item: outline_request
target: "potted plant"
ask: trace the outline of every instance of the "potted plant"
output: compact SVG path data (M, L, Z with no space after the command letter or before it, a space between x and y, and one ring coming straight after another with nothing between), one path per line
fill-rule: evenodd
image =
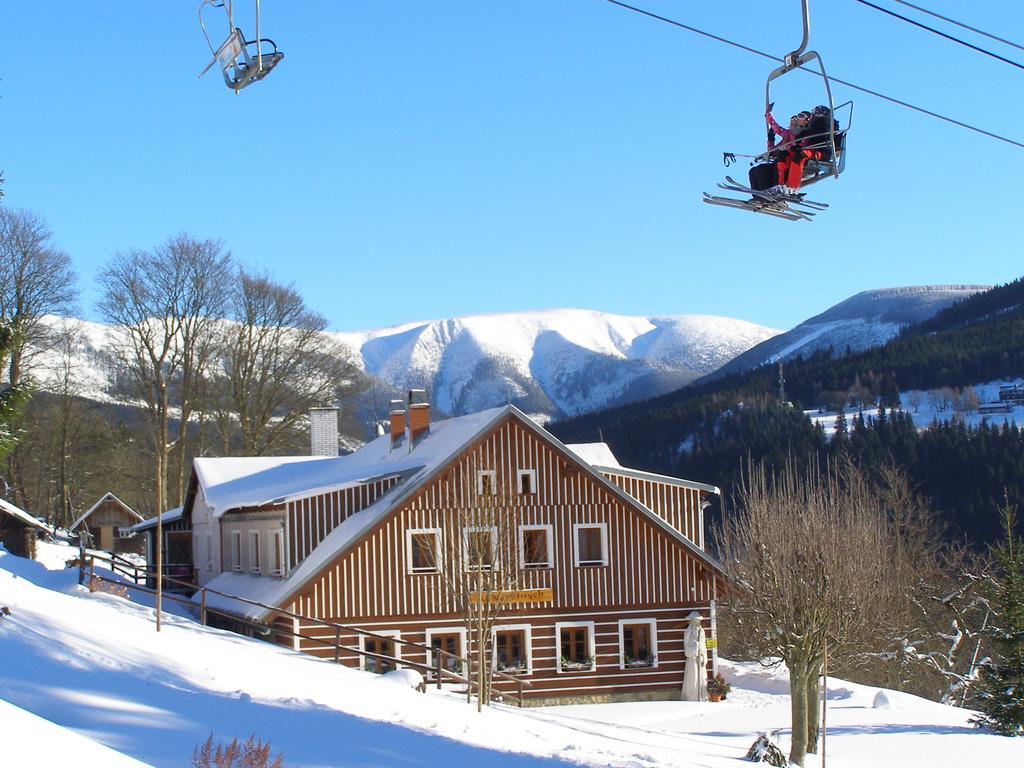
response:
M725 699L731 689L731 685L719 673L708 680L707 688L710 701L715 702Z
M630 668L653 667L657 658L653 655L649 655L637 657L633 657L628 655L625 658L625 667Z
M593 669L593 659L590 657L585 657L576 661L571 660L563 655L560 660L560 666L562 671L581 671Z
M515 659L515 660L503 662L504 661L499 661L497 667L497 671L506 674L522 674L527 672L527 663L525 659Z

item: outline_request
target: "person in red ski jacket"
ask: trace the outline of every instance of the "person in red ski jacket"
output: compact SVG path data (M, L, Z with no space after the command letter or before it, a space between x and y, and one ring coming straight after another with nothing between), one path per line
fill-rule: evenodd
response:
M825 155L819 147L832 129L832 117L830 109L824 106L816 106L809 115L809 119L804 122L802 132L803 138L781 156L777 163L778 177L778 187L772 189L794 195L801 186L805 164L809 159L821 160Z
M780 126L774 118L769 104L769 109L765 114L765 118L768 125L768 146L769 154L767 162L752 167L748 173L751 189L764 190L785 191L777 187L777 179L781 178L777 164L779 156L794 146L794 142L806 126L810 117L810 112L801 112L791 117L788 129ZM776 145L776 137L782 138L781 151L772 153Z

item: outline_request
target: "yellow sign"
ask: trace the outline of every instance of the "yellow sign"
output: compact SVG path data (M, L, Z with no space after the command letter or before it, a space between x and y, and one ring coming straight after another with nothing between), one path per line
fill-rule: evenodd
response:
M707 649L717 649L717 639L710 639L710 638L706 640L706 645Z
M553 602L553 590L549 588L540 589L530 589L505 591L481 593L471 593L470 602L475 605L481 602L487 602L488 604L509 605L521 603L540 602Z

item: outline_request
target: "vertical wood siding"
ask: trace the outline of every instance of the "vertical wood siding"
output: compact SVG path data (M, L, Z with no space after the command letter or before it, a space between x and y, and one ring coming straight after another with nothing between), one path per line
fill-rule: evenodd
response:
M335 528L348 517L372 504L397 483L398 477L392 477L342 490L288 502L289 546L290 563L295 567Z
M294 602L294 611L314 617L346 621L419 616L452 616L455 608L443 593L439 575L406 573L406 530L413 528L448 528L452 523L453 511L473 500L476 480L467 476L473 467L495 470L510 513L518 517L517 524L544 524L553 526L554 569L524 571L522 588L552 588L554 601L517 605L518 612L596 610L619 608L706 605L711 598L710 578L681 545L515 421L509 419L482 440L352 550L328 565ZM289 504L293 558L304 557L328 531L387 489L377 488L360 497L358 488ZM663 484L638 482L626 491L655 499L668 522L693 539L699 523L699 492ZM602 522L607 526L608 566L574 567L573 524ZM537 470L536 494L517 494L517 469Z
M642 479L603 470L602 475L611 482L615 484L682 533L700 548L704 548L703 523L703 515L700 506L702 491L662 482L652 479Z

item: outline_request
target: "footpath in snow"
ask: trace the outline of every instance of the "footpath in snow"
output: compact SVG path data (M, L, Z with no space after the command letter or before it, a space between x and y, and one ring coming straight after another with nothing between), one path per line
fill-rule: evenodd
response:
M10 606L12 614L0 621L0 766L88 765L177 767L188 765L193 747L211 734L223 741L255 734L284 755L286 766L534 766L570 763L607 766L735 768L758 730L781 729L786 748L789 707L784 672L764 670L755 664L721 664L735 688L724 703L657 702L520 709L498 705L479 714L459 695L429 689L425 695L411 689L401 675L382 677L317 660L269 644L200 626L187 616L166 615L163 631L156 634L151 607L78 587L76 570L51 570L0 551L0 605ZM829 695L828 765L840 768L926 765L930 767L1024 765L1024 741L979 732L969 725L970 712L889 691L890 709L872 708L877 689L834 680ZM60 565L61 556L50 548L48 565Z

